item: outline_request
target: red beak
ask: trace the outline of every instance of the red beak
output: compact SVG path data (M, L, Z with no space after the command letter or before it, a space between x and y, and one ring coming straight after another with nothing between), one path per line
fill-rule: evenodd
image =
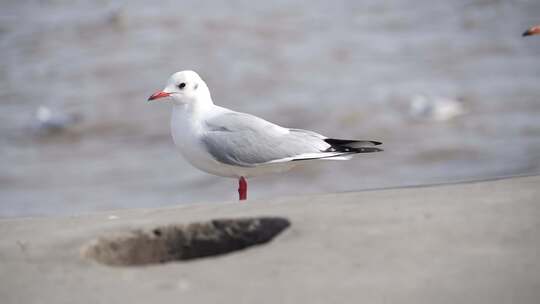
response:
M162 98L170 96L170 93L162 92L163 91L159 91L155 93L148 98L148 101L152 101L153 100Z

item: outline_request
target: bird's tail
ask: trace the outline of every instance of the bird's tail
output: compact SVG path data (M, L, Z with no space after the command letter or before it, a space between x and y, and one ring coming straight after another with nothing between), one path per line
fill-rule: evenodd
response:
M323 151L315 153L307 153L296 156L292 158L287 158L286 161L324 160L349 160L354 154L361 153L367 153L384 151L383 149L375 147L382 144L381 142L365 140L349 140L326 138L324 141L330 145L330 147ZM286 160L284 159L279 161Z

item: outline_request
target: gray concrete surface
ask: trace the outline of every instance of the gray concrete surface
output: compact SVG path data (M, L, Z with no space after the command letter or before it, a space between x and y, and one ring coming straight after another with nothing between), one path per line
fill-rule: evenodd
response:
M246 203L201 204L163 209L122 211L65 218L11 219L0 221L0 273L1 277L0 296L2 303L540 303L540 176L533 176L472 183L285 198ZM128 267L111 267L81 258L81 248L96 237L107 236L132 229L151 228L166 224L183 224L217 218L229 218L247 216L281 216L290 219L292 226L269 243L223 256L150 266Z

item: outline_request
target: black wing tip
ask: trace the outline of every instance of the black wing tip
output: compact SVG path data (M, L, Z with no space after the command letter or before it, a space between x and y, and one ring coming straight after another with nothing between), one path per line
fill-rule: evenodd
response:
M366 143L370 143L376 146L382 144L382 142L369 140L348 140L332 138L328 138L324 139L324 141L332 146L344 146L355 143L360 143L364 142Z
M363 147L357 148L342 146L333 146L324 151L325 152L341 152L344 154L366 153L379 152L385 151L383 149L375 147Z
M384 151L384 150L380 148L370 147L366 147L364 148L355 148L351 149L351 152L356 153L365 153L380 152Z
M328 152L333 152L356 153L363 153L380 152L384 149L374 147L382 144L383 143L378 141L364 140L347 140L341 139L327 138L323 140L331 146L331 147L326 150Z

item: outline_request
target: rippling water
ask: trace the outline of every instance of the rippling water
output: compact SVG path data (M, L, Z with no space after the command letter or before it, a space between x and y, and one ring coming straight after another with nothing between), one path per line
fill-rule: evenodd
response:
M147 1L41 1L2 1L0 15L0 217L75 214L105 209L161 206L204 201L236 200L236 181L207 175L189 166L174 149L168 130L170 104L145 102L150 93L162 88L169 74L181 69L195 69L207 80L216 104L257 115L285 126L311 129L330 136L383 140L386 152L358 157L348 162L324 162L279 175L251 179L250 198L358 190L376 187L430 183L540 171L540 37L519 37L526 28L540 21L540 1L426 1L281 1L263 4L250 1L162 1L152 4ZM409 114L410 100L417 94L462 99L466 113L449 121L413 119ZM40 105L83 116L82 122L59 134L46 135L34 132L35 111Z

